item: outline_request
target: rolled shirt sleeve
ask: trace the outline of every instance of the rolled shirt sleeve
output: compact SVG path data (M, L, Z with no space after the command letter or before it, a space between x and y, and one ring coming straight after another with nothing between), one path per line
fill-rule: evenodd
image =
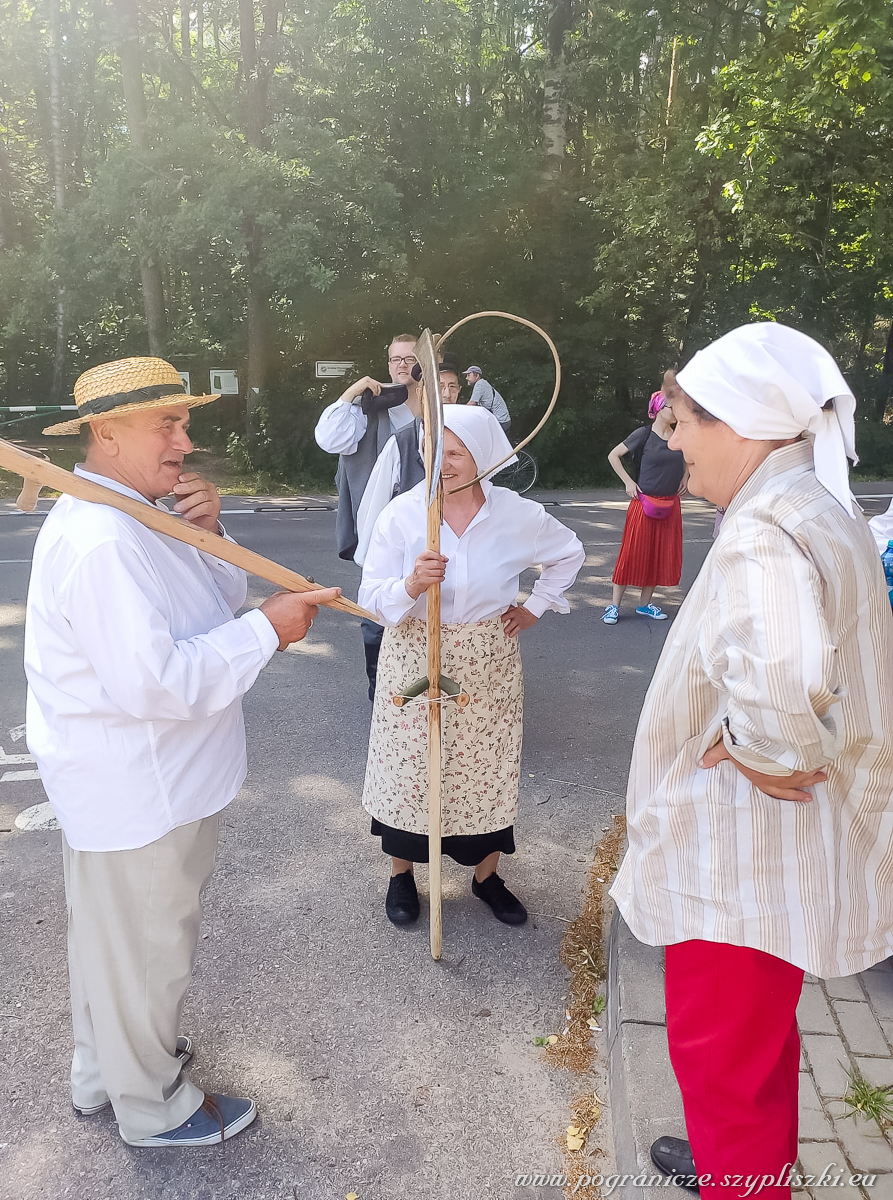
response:
M221 712L248 691L278 646L278 637L268 619L257 609L233 620L221 611L221 623L206 633L177 641L171 629L171 598L165 594L158 576L138 547L119 540L101 543L76 565L59 590L59 604L81 649L89 659L104 690L120 709L137 720L195 720Z
M710 643L699 648L707 675L728 699L721 735L730 755L745 767L764 774L780 776L827 767L839 754L842 746L842 724L837 706L845 694L838 681L837 651L824 616L822 581L816 569L788 532L766 525L746 527L742 522L741 535L715 558L714 576L717 581L710 601L721 616Z
M315 429L315 439L320 448L329 453L350 455L354 453L366 431L367 419L360 406L340 399L324 409Z
M534 562L541 566L541 573L524 605L532 613L539 618L549 609L565 615L570 612L570 606L563 593L572 585L585 559L585 551L581 542L569 528L543 510L541 514L540 525L535 537Z

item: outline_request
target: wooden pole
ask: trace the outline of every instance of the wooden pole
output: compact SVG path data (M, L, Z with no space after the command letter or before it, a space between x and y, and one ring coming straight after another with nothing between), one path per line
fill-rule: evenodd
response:
M442 953L442 888L441 855L442 820L442 711L440 683L442 662L441 647L441 588L439 584L429 587L426 598L427 646L428 765L429 805L428 835L429 839L430 948L433 959L440 960ZM425 433L423 456L425 472L425 495L427 503L426 550L439 554L444 492L441 474L443 435L443 412L439 386L436 351L431 333L427 328L417 341L415 352L421 368L422 381L421 410Z
M436 584L428 589L426 606L427 626L428 681L429 837L430 942L432 958L439 960L442 954L442 867L441 844L442 806L442 707L439 683L441 672L441 584ZM440 531L443 509L443 484L439 482L436 499L427 512L427 549L440 554Z
M285 590L298 593L317 590L323 586L260 555L158 508L141 502L74 474L24 451L0 438L0 467L22 477L26 481L18 505L25 511L32 511L41 487L48 487L86 501L103 504L119 509L154 531L180 541L277 585ZM342 597L330 602L327 606L358 617L375 620L374 616L353 602Z

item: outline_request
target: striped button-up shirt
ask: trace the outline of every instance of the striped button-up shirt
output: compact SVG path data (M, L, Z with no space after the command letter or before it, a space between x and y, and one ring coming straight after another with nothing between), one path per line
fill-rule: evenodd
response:
M815 479L810 443L801 441L772 452L732 501L704 566L671 629L643 706L633 752L627 802L629 846L611 893L636 937L654 946L701 939L757 948L826 978L858 972L893 953L893 624L875 543L861 513L854 521ZM753 786L731 761L700 769L699 758L722 737L733 758L756 771L779 775L824 768L829 778L812 788L812 802L777 801Z

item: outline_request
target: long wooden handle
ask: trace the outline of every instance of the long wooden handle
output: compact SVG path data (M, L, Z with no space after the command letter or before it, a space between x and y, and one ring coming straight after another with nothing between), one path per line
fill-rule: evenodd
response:
M323 586L252 551L202 529L151 505L145 504L81 477L26 452L0 438L0 466L32 483L68 494L82 500L102 504L119 509L154 531L185 543L268 581L288 591L299 593L318 590ZM376 620L374 615L343 597L330 602L327 606L358 617ZM23 499L28 491L27 483L22 494Z
M441 644L441 584L435 584L428 589L426 607L427 624L428 692L429 820L429 924L431 954L436 961L442 957L442 704L438 702L441 695L439 683L442 663ZM427 510L427 549L440 553L440 527L442 519L443 487L440 481L434 503Z

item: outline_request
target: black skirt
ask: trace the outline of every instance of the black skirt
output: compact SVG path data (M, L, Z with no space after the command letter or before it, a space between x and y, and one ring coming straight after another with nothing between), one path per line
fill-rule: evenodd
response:
M441 844L442 854L450 857L462 866L476 866L494 852L513 854L515 850L513 825L504 829L486 833L443 837ZM381 837L381 850L389 856L415 862L429 862L429 836L397 829L383 824L373 817L371 821L371 835Z

